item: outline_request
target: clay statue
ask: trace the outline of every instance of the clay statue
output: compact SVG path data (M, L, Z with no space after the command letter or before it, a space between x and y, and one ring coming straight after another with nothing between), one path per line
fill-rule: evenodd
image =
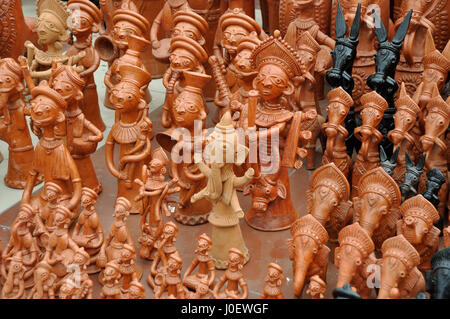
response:
M339 247L336 248L334 254L334 263L338 271L337 288L343 288L345 284L349 283L362 298L369 298L371 293L371 288L368 287L367 280L371 273L368 270L368 265L375 264L377 260L374 253L375 246L372 240L366 231L361 227L359 223L352 223L354 224L344 227L339 233Z
M197 248L195 251L196 256L189 266L186 270L183 276L183 283L186 287L191 289L196 290L198 286L205 282L208 287L212 287L215 280L216 274L214 263L209 254L212 247L212 242L209 236L204 233L198 237ZM198 267L198 271L194 273L195 268Z
M424 277L417 267L420 262L420 258L419 254L411 244L407 241L403 235L399 235L388 239L383 243L382 250L380 288L377 299L406 299L414 297L420 292L425 292L425 281Z
M150 24L146 18L137 12L136 8L128 4L129 1L124 1L119 9L115 10L112 20L114 24L114 29L110 35L106 34L96 39L95 46L100 55L101 59L107 61L110 66L105 76L105 83L107 90L105 94L104 105L110 108L114 108L114 104L111 100L111 91L115 85L119 83L121 79L120 69L121 65L133 65L147 71L147 67L144 67L141 54L150 42L145 38L150 29ZM151 100L151 96L147 90L148 82L152 79L150 74L148 81L140 84L142 89L140 93L148 104Z
M349 134L348 130L344 127L344 122L350 110L354 103L351 97L342 87L339 87L330 91L327 96L329 103L326 108L328 116L327 122L322 125L322 129L327 138L325 150L322 159L322 166L333 162L348 180L353 164L351 157L347 154L346 139Z
M113 216L115 220L111 226L110 232L106 237L100 249L100 252L97 258L97 266L104 269L109 262L114 261L118 264L123 252L125 243L126 244L134 248L131 235L126 224L126 221L130 213L131 205L127 199L123 197L116 198ZM104 270L103 274L105 274Z
M387 136L392 143L394 148L395 149L399 148L398 156L395 169L392 176L399 185L404 182L404 176L407 169L406 162L406 152L411 155L410 160L415 160L415 154L421 152L417 147L420 136L417 135L414 129L420 113L420 109L417 104L407 93L405 84L402 83L399 97L395 102L396 112L394 116L394 120L395 128L389 132Z
M168 256L166 269L161 280L160 286L158 285L154 295L155 299L160 299L163 293L167 291L167 299L186 299L186 288L185 288L181 278L182 261L177 251Z
M400 147L397 147L394 152L390 158L388 158L383 148L380 144L379 148L380 160L380 167L384 169L387 174L392 177L395 169L397 165L397 161L400 149Z
M70 213L70 218L73 219L77 213L77 209L81 196L82 182L76 164L69 152L62 138L65 134L66 130L65 126L66 120L64 113L67 106L66 102L60 94L48 86L47 81L42 81L40 84L31 90L32 97L31 104L31 117L36 127L42 130L43 134L35 148L32 168L29 172L29 176L22 197L22 204L29 204L36 210L41 209L45 206L46 201L43 197L39 195L32 197L33 188L40 173L44 175L45 183L52 182L58 185L62 189L61 196L62 200L60 204L67 208Z
M396 79L399 83L405 81L409 95L413 95L423 79L426 82L432 78L425 79L430 75L424 72L425 58L427 51L426 45L428 32L434 39L437 49L442 51L446 45L449 38L450 34L446 26L450 22L448 15L450 12L450 2L446 0L432 0L434 1L422 0L415 1L409 0L403 0L399 10L395 19L395 28L401 23L402 19L410 9L414 12L411 20L411 24L404 42L404 46L396 74ZM445 71L445 78L447 75L447 71Z
M79 101L79 105L87 120L91 122L103 132L106 127L101 117L96 85L94 79L94 73L98 68L100 64L100 57L98 53L94 48L92 44L92 33L99 33L103 22L103 15L99 8L93 3L87 0L70 0L68 3L68 10L72 12L70 13L68 27L72 35L76 37L76 41L71 45L67 51L68 56L76 55L80 52L85 51L85 56L76 65L83 66L84 70L79 74L85 82L83 93L84 98Z
M8 278L8 273L11 258L20 256L21 261L20 262L24 269L24 273L21 276L23 280L27 282L28 287L29 283L28 279L32 278L35 265L39 262L40 252L36 239L33 235L31 228L33 225L33 217L34 213L32 207L27 204L23 204L21 207L16 219L11 227L10 232L11 235L7 246L3 249L1 259L2 261L1 266L2 282Z
M400 185L400 189L402 194L402 202L408 199L417 195L417 191L420 178L422 174L425 163L426 155L422 156L422 158L418 161L417 166L415 166L407 150L405 153L405 159L406 169L403 180L404 182Z
M8 261L9 263L8 273L5 282L1 291L1 295L2 299L22 299L24 296L25 289L24 272L26 271L26 267L24 266L22 257L22 253L20 251L15 254L4 261Z
M262 42L252 52L253 65L258 72L253 84L257 92L251 93L248 103L242 110L239 126L249 135L249 147L255 147L259 145L258 157L252 159L251 167L255 170L255 178L244 189L244 195L252 195L252 206L247 212L245 217L247 222L251 227L265 231L275 231L288 228L298 218L298 214L292 202L288 173L288 168L300 168L302 164L298 157L304 158L308 154L307 150L299 147L300 139L306 140L312 137L311 132L301 130L303 121L315 120L317 113L314 109L305 113L298 111L293 111L289 100L295 92L295 85L302 77L301 61L299 56L280 36L280 32L276 31L273 36Z
M400 209L403 219L397 222L397 235L402 234L418 252L420 256L420 263L417 268L422 271L429 270L431 269L430 261L433 255L437 252L439 244L439 238L440 230L432 225L439 220L439 215L435 207L421 195L418 195L403 202Z
M90 155L96 151L97 145L103 138L101 130L88 120L80 105L83 100L83 87L85 87L85 81L76 73L72 67L65 65L62 65L52 70L50 86L63 97L67 104L66 113L66 118L67 122L66 127L67 131L66 136L66 145L77 166L82 181L82 185L92 189L98 193L102 192L102 185L97 178L96 173Z
M130 283L128 297L130 299L145 299L146 294L145 293L145 287L138 281L133 281Z
M245 256L243 252L236 248L230 248L228 252L228 266L226 270L217 283L214 288L213 293L215 299L247 299L249 290L248 291L248 286L241 271L245 262ZM227 285L224 291L221 291L225 284Z
M120 282L121 274L116 260L112 260L106 264L102 274L103 276L103 285L99 299L122 299L121 294L121 284Z
M352 219L352 210L351 212L352 202L349 200L350 196L350 186L346 178L333 162L319 168L314 171L310 179L309 188L306 192L306 196L307 212L317 219L322 225L327 228L329 234L332 240L336 240L339 231L349 223Z
M360 113L362 121L362 125L354 129L355 136L361 143L361 147L358 153L352 172L352 194L356 196L358 189L358 183L361 177L370 170L380 166L379 149L378 145L383 138L383 134L379 131L378 127L382 120L384 112L388 109L388 104L384 98L376 92L373 91L362 96L360 100L361 101L362 109Z
M166 59L169 57L170 39L173 33L174 29L174 15L179 12L186 11L192 11L189 5L188 0L167 0L162 9L157 16L153 21L150 33L150 40L152 44L153 49L152 54L158 59ZM163 38L158 38L158 33L162 34Z
M325 244L329 238L326 230L313 216L308 214L296 220L292 225L290 230L293 238L287 240L287 244L289 251L289 257L292 261L293 273L293 283L295 296L301 297L305 283L309 281L312 276L317 275L326 283L326 275L330 250Z
M398 186L392 178L380 166L366 173L360 178L358 186L358 192L353 199L354 209L353 221L359 223L372 239L375 245L377 252L385 240L396 234L396 223L401 217L399 210L401 199L400 191Z
M52 272L52 267L45 261L40 261L36 266L34 272L34 285L27 296L27 299L56 299L56 284L58 278L56 274Z
M147 163L151 153L151 145L150 138L152 124L148 116L148 107L142 98L141 93L141 89L144 85L148 84L151 78L150 74L138 67L131 65L121 65L119 70L121 75L121 80L113 89L111 93L111 101L116 109L116 120L108 136L105 149L106 157L106 165L111 174L118 179L118 196L126 198L131 204L131 214L142 213L144 209L142 198L138 200L139 190L139 185L133 182L136 178L140 176L144 163ZM114 152L115 144L120 144L120 151L119 164L117 167L114 162ZM136 147L143 137L144 142L141 148L132 155L125 155ZM130 165L134 165L134 169L129 170ZM147 132L140 132L143 128ZM135 174L130 176L130 172Z
M134 281L139 281L142 276L142 269L135 264L136 258L136 253L133 245L124 244L121 251L120 256L117 262L119 266L119 270L121 275L121 294L123 299L128 299L130 287L130 283Z
M311 299L324 299L324 294L326 291L326 282L321 279L319 275L315 275L310 278L310 280L307 291L305 292L310 295L311 295Z
M195 74L204 74L205 70L203 64L208 58L207 54L203 47L194 40L187 37L179 36L172 38L170 52L170 67L166 72L163 79L163 83L166 88L166 97L161 116L161 122L164 128L180 126L173 117L174 104L176 99L185 89L189 84L191 87L191 93L196 87L196 95L202 96L202 90L198 91L198 88L202 89L206 85L211 76L204 75L204 79L201 76L185 78L185 72L189 71ZM202 106L204 107L206 112L206 106ZM188 79L190 83L187 83Z
M439 95L430 100L426 107L427 111L427 114L424 120L425 122L425 133L420 139L420 141L423 151L426 155L425 166L424 171L428 173L431 169L438 168L447 182L447 174L448 170L447 163L447 147L445 143L445 135L450 122L450 106ZM448 186L445 182L440 189L438 196L440 202L438 207L439 213L443 218L445 212L445 207L447 202L448 192ZM425 176L423 175L419 183L419 190L425 190Z
M207 184L202 190L191 197L191 202L194 203L204 198L210 201L213 207L208 219L212 227L212 249L210 255L214 262L217 269L225 269L227 266L227 256L229 248L237 248L243 255L243 265L249 260L250 256L247 248L244 242L238 220L244 217L244 212L240 206L236 191L236 188L242 187L252 179L254 175L254 171L251 167L246 171L242 177L236 177L233 171L233 165L241 166L248 156L248 148L239 142L237 134L233 126L230 112L227 112L216 126L213 132L209 135L204 153L206 158L200 160L197 164L199 169L207 179Z
M0 59L0 139L9 144L8 169L4 179L6 186L19 189L25 187L27 178L27 172L31 169L34 152L34 150L28 126L25 115L29 115L29 111L25 104L23 93L24 88L22 72L19 65L11 58ZM39 175L36 181L36 185L43 180L43 176Z
M331 53L333 61L333 68L326 73L326 80L334 90L341 86L351 97L355 84L352 75L353 65L357 55L357 47L359 43L360 18L361 6L358 4L357 8L348 37L347 36L347 29L346 20L340 2L338 1L335 25L336 37L336 43L334 49ZM346 139L347 153L351 157L354 149L359 150L359 142L354 135L354 130L359 124L355 115L355 111L352 105L346 117L344 126L348 132Z
M151 259L155 242L160 236L163 230L164 224L161 211L162 209L168 217L171 213L168 207L168 195L175 193L179 191L179 187L172 187L173 184L177 183L177 178L173 179L169 182L165 181L166 177L167 167L169 160L162 148L158 148L152 152L152 159L148 166L144 165L142 173L142 180L136 178L135 182L140 184L140 196L145 198L144 206L145 208L140 220L141 235L138 240L141 245L140 252L140 257L146 259Z
M387 133L394 129L394 122L393 118L395 111L394 95L397 91L399 86L395 80L395 73L396 67L400 59L400 52L402 45L407 33L412 15L411 9L398 28L396 33L391 42L388 39L388 34L383 23L375 9L373 12L375 34L378 41L378 45L377 52L375 56L375 73L371 74L367 79L367 84L371 89L375 91L386 100L388 107L385 111L378 129L383 133L383 138L380 143L383 147L388 157L392 156L392 144L387 137Z
M44 186L44 190L41 195L42 200L46 203L44 206L39 208L38 213L34 217L35 228L32 234L37 237L39 246L43 248L47 248L49 235L56 229L55 220L55 213L63 198L62 195L62 188L58 184L51 182L47 182ZM24 206L28 204L24 204Z
M76 65L86 56L86 51L81 51L74 55L63 53L63 43L69 40L68 28L67 23L69 16L69 12L65 3L60 0L40 0L36 2L36 11L38 18L36 31L39 37L38 41L39 47L45 47L45 50L41 50L29 41L24 42L27 49L27 63L30 69L30 74L36 84L43 80L49 80L51 71L51 67L53 62L65 64L71 66L76 66L75 68L78 72L84 71L84 67Z
M285 278L283 274L283 270L281 266L275 263L270 263L268 266L268 270L267 275L265 279L266 284L263 291L261 295L261 299L284 299L284 297L281 288Z
M83 187L82 191L81 202L82 210L73 229L71 237L77 245L84 248L90 257L89 262L87 266L90 266L87 272L91 274L99 272L100 268L96 267L97 256L104 241L104 236L103 229L100 223L98 215L95 208L95 204L98 197L97 193L91 189Z
M205 74L194 72L184 71L184 77L186 85L183 91L174 100L171 92L166 94L173 102L170 111L170 121L172 124L172 129L157 135L157 140L166 150L172 154L177 154L178 158L172 157L171 166L171 173L173 178L178 180L178 184L181 188L179 194L179 201L174 213L174 218L182 224L193 225L201 224L206 222L212 207L211 203L205 199L192 203L191 198L194 194L204 188L206 184L205 177L193 161L194 149L195 149L194 138L196 130L200 129L201 134L206 135L206 131L204 131L206 119L206 106L202 94L202 89L211 77Z
M431 295L432 299L450 299L450 291L448 277L449 272L450 268L450 248L446 248L441 250L434 254L431 260L432 270L426 273L426 282L427 290Z

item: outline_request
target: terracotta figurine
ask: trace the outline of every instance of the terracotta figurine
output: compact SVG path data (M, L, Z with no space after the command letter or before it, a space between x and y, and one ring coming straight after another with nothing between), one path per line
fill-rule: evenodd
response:
M124 244L117 262L119 266L119 270L121 275L121 294L123 299L128 299L130 291L130 287L131 282L135 281L139 281L142 275L142 270L136 263L136 253L133 245Z
M112 260L106 264L102 274L103 274L103 285L99 299L122 299L121 294L121 284L120 282L121 274L116 260Z
M241 271L245 262L245 258L244 253L238 249L234 248L230 248L228 254L228 265L227 269L221 277L215 286L213 292L215 299L248 299L248 286ZM226 287L224 291L221 290L226 283Z
M263 291L261 295L261 299L285 299L282 292L281 287L284 281L283 268L282 270L281 266L275 263L270 263L268 266L268 270L267 275L265 279L266 284Z
M52 272L52 268L46 261L42 261L36 265L34 272L34 285L27 295L27 299L56 299L56 285L58 278L56 274Z
M183 284L181 277L182 261L177 251L168 256L167 263L167 268L163 276L161 284L156 287L158 287L155 291L154 295L155 299L160 299L163 293L167 291L167 299L186 299L186 289Z
M24 272L26 271L26 267L23 264L22 253L19 251L14 255L3 261L9 261L9 266L7 276L2 288L1 293L2 299L22 299L24 296L25 289Z
M310 278L310 280L309 285L307 290L306 293L310 295L312 299L324 299L324 294L326 291L326 282L321 279L319 275L315 275Z
M129 288L129 292L128 295L129 299L145 299L146 294L145 293L145 287L138 281L132 281L130 284Z
M326 275L330 250L325 244L329 238L326 230L313 216L308 214L296 220L292 225L290 230L293 238L287 240L287 244L289 252L289 259L292 260L293 274L293 285L295 297L301 297L305 284L309 281L312 276L317 275L324 281L326 281Z

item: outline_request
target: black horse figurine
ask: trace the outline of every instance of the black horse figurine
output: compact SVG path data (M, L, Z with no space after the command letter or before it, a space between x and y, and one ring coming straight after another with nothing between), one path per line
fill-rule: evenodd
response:
M341 86L351 97L354 87L354 82L352 75L353 64L356 57L359 40L360 21L361 11L361 5L359 2L355 15L350 32L349 37L346 37L347 32L347 28L343 11L339 1L335 25L336 37L336 42L334 50L331 52L333 63L333 68L326 73L326 77L327 81L333 89ZM360 125L356 122L354 108L352 105L345 121L345 127L349 133L346 139L347 152L351 157L354 148L359 149L360 143L354 136L354 129Z
M433 256L431 260L432 270L427 270L425 273L427 290L430 294L432 299L450 299L450 247L436 252Z
M405 153L405 157L406 171L404 175L404 182L400 185L400 189L402 196L402 202L408 199L417 195L417 188L419 181L419 179L422 174L425 163L426 155L421 158L416 167L414 164L407 150Z
M397 165L397 160L400 148L401 147L397 147L391 158L388 158L383 148L380 144L379 148L380 158L380 164L381 166L388 175L392 176Z
M379 126L379 131L383 134L383 138L380 144L385 148L389 157L392 155L392 144L387 137L388 132L395 128L393 117L395 113L394 95L399 87L395 79L395 73L397 65L400 59L400 53L403 41L407 33L412 15L411 9L400 25L391 43L388 40L388 34L383 23L375 10L373 10L375 33L378 40L378 50L375 56L376 72L368 77L367 84L370 88L385 98L389 106L385 112L382 121Z
M437 210L440 203L439 197L438 199L438 194L442 186L446 181L444 176L438 168L434 168L427 173L426 190L422 195L435 206ZM444 218L441 216L440 220L433 225L441 230L441 237L444 224Z

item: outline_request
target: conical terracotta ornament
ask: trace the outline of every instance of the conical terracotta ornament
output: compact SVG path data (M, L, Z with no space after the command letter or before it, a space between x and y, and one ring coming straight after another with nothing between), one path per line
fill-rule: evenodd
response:
M339 246L335 249L334 258L334 263L338 271L338 276L336 288L343 288L345 284L350 283L357 293L364 298L369 298L372 290L367 286L367 280L370 274L367 268L370 264L375 264L377 260L374 253L375 246L372 240L366 231L361 227L359 223L352 223L354 224L344 227L339 233L339 238L338 236Z
M148 116L148 107L142 97L141 92L141 88L150 82L151 75L147 72L138 67L130 65L120 65L121 82L114 86L112 92L111 99L116 109L116 121L111 129L106 142L106 165L111 174L118 179L118 196L127 198L131 205L131 214L142 213L144 208L142 198L137 200L137 195L139 195L139 185L132 182L141 174L143 164L148 162L151 152L151 146L150 137L152 124ZM126 156L129 151L133 149L142 138L141 130L147 126L146 138L144 136L144 143L139 151L130 156ZM116 144L120 144L120 154L118 166L114 162L114 148ZM130 170L128 165L134 165L134 169ZM129 175L131 171L134 175Z
M327 96L329 103L326 110L327 110L328 118L326 123L322 124L322 129L327 138L325 150L322 159L322 165L325 165L329 163L334 163L344 175L347 178L349 178L353 163L351 158L347 153L347 149L345 143L349 133L345 127L344 122L350 110L354 103L352 97L341 87L339 87L330 91Z
M378 126L381 122L384 112L388 108L388 104L384 98L376 92L373 91L362 96L361 101L362 109L360 113L362 121L362 125L356 128L354 132L355 136L361 143L361 147L358 153L352 172L352 194L356 196L358 189L358 183L362 175L363 175L370 170L380 166L379 150L378 146L383 138L382 133L378 130Z
M97 213L95 208L95 204L98 197L97 193L91 189L86 187L82 188L81 205L83 209L78 217L77 222L74 227L72 233L72 238L79 246L84 248L90 257L90 259L88 263L89 269L87 270L89 274L96 273L101 270L96 264L97 257L104 240L104 233Z
M425 280L422 274L417 267L420 262L420 258L419 254L413 246L407 241L403 235L399 235L388 239L383 243L382 250L381 275L380 280L380 288L377 299L406 299L415 297L420 292L425 292Z
M173 179L169 182L165 181L166 177L167 167L169 160L163 149L159 147L152 154L152 159L148 165L143 165L142 175L142 179L137 179L134 181L140 185L139 196L144 198L144 205L145 209L140 220L141 235L138 240L141 245L139 254L141 258L147 259L151 259L153 255L154 246L163 231L164 223L162 216L162 212L169 217L171 212L168 207L169 195L180 191L179 187L171 187L177 183L177 178Z
M305 284L309 281L312 276L317 275L326 283L326 276L328 261L330 250L325 244L329 238L327 231L313 216L308 214L296 220L292 225L290 231L293 238L287 239L287 244L289 252L289 257L292 261L293 275L293 285L295 297L301 297Z
M0 119L0 139L9 144L8 165L7 173L4 178L5 183L8 187L22 189L25 187L28 173L32 166L32 161L34 154L34 150L27 121L25 116L29 115L29 111L25 104L23 93L24 88L22 71L19 65L11 58L5 58L0 61L0 111L3 115ZM40 183L43 179L43 175L39 175L36 180L36 184Z
M167 292L167 296L164 298L171 299L186 299L186 294L187 292L181 279L181 274L182 264L183 264L178 252L174 252L168 256L166 269L163 274L158 274L161 278L161 283L158 285L154 295L155 299L159 299L162 297L163 293ZM157 283L159 278L156 278Z
M213 207L208 219L212 226L212 249L210 255L214 262L217 269L225 269L227 264L227 256L229 248L237 248L243 253L243 263L246 263L250 257L248 250L243 239L238 220L244 217L244 213L241 207L237 196L236 189L243 186L253 178L254 172L252 168L248 169L242 177L236 177L233 171L233 165L242 165L248 154L248 148L238 141L238 136L233 126L230 112L227 112L216 126L213 133L208 136L205 152L204 150L205 158L201 162L197 163L198 167L207 179L206 187L192 196L191 201L193 203L203 199L207 199L211 202Z
M265 279L266 284L263 291L261 295L261 299L285 299L282 292L281 287L284 281L283 268L282 270L281 266L275 263L270 263L268 266L268 270L267 275Z
M244 189L244 195L252 195L252 207L246 212L246 221L251 227L265 231L276 231L288 228L298 218L298 214L292 202L289 183L288 168L300 168L303 164L298 158L304 158L307 154L306 150L298 147L300 138L307 139L311 137L311 132L301 130L302 122L317 117L317 113L313 110L307 113L299 112L293 112L288 100L294 93L296 84L301 78L303 73L299 56L280 36L280 32L276 31L274 35L262 42L252 52L253 67L259 72L253 83L256 92L250 92L251 98L241 112L239 127L245 130L249 136L249 146L260 144L259 157L252 157L250 165L255 171L255 178Z
M80 106L84 98L83 89L85 86L85 81L76 73L71 66L61 65L52 70L52 78L50 83L51 87L63 97L67 104L66 113L66 145L76 164L84 187L88 187L99 193L102 191L102 185L97 178L96 173L90 155L96 151L97 145L103 138L101 130L88 120Z
M103 19L103 15L99 8L93 3L87 0L70 0L68 3L68 10L72 12L70 13L68 27L72 35L76 37L76 41L71 45L67 51L67 55L71 56L76 55L80 52L84 51L86 56L77 63L77 66L83 66L84 70L79 74L85 80L85 85L83 89L83 94L84 98L78 103L87 120L91 122L103 132L106 127L101 116L98 100L97 89L94 78L94 74L100 64L100 57L98 53L92 45L92 33L99 33Z
M402 82L399 98L395 101L396 113L394 116L395 128L387 134L393 145L394 149L400 147L397 160L397 164L394 170L393 177L396 182L400 185L404 180L404 176L406 169L406 157L405 153L407 150L409 155L418 153L417 144L418 146L419 137L415 131L414 128L420 114L420 109L416 103L407 93L405 84ZM415 160L414 156L410 159Z
M399 210L401 200L401 196L399 188L395 181L380 167L378 167L364 174L359 180L357 196L353 198L354 212L353 222L358 222L374 241L376 249L379 250L386 239L395 235L396 231L396 223L401 217Z
M436 227L432 225L438 221L439 221L439 215L435 207L420 194L405 201L400 207L400 211L402 215L403 219L397 222L397 235L402 234L420 254L420 263L418 267L420 271L431 270L431 265L430 263L431 257L438 251L440 230Z
M36 11L38 18L36 29L39 38L38 43L40 47L45 47L45 50L41 50L29 41L24 42L27 50L27 63L30 69L31 76L36 84L43 80L49 80L51 71L51 67L53 62L65 64L71 66L75 66L86 56L86 52L81 51L74 55L69 55L63 52L63 43L69 40L68 28L67 23L70 14L65 3L59 0L40 0L36 2ZM79 72L83 71L85 67L77 66L76 69Z
M228 265L227 269L224 273L220 278L214 288L213 293L215 299L248 299L248 286L241 271L245 263L245 257L243 252L236 248L230 248L228 252L228 259L227 263ZM221 291L225 283L226 285L225 289Z
M352 219L352 212L350 209L353 203L349 200L350 196L350 186L347 180L341 171L332 163L316 169L310 179L309 188L306 193L307 207L307 212L317 219L322 225L327 227L330 237L335 240L339 231L349 223Z

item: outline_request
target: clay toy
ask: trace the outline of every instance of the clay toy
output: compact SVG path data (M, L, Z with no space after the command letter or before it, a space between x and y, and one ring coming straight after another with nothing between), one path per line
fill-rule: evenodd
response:
M336 241L339 231L349 223L352 219L352 210L351 212L352 202L349 200L350 196L350 185L342 172L338 169L334 163L330 163L315 170L311 177L309 187L306 193L307 212L319 221L323 226L327 228L329 234L332 239Z
M306 293L310 295L312 299L324 299L324 294L326 291L326 282L321 279L319 275L315 275L310 278L310 281Z
M380 166L364 174L359 181L357 195L353 199L354 212L353 221L359 223L372 239L375 245L377 252L385 240L396 234L396 223L401 217L399 210L401 199L400 191L398 186L392 178Z
M370 273L368 267L369 266L377 263L376 255L374 254L375 246L372 240L366 231L361 227L359 223L352 223L354 224L344 227L339 233L339 247L336 248L334 254L334 263L338 271L337 288L344 288L345 284L350 283L353 289L363 298L369 298L371 294L371 288L369 288L367 284Z
M77 222L74 227L71 236L74 241L79 246L84 248L90 257L88 264L89 268L87 272L90 274L95 273L100 271L100 268L96 267L97 256L104 241L104 235L102 226L101 226L99 218L95 208L95 204L98 197L97 193L91 189L87 188L82 189L81 205L83 209L78 217Z
M144 145L136 154L128 155L125 154L133 149L141 139L141 130L146 127L143 123L146 121L147 128L151 128L152 124L148 116L148 107L142 98L141 91L142 86L148 84L151 78L150 74L138 67L131 65L120 65L121 81L112 89L111 96L111 101L116 109L116 120L108 136L105 149L106 157L106 165L111 174L118 179L118 197L124 197L131 203L131 214L142 213L144 208L142 198L138 201L139 189L139 185L132 182L141 175L142 167L148 160L151 154L150 130L148 130ZM113 156L116 143L120 145L120 149L119 166L115 165ZM127 166L134 163L135 166L133 170L135 176L130 176Z
M213 293L215 299L248 299L248 286L241 271L245 262L245 258L244 254L238 249L234 248L230 248L228 254L228 266L226 270L217 283L214 288ZM221 291L225 283L226 285L225 290Z
M26 270L26 268L23 264L22 254L19 250L14 256L8 258L7 260L9 263L8 273L5 282L1 291L1 295L2 299L20 299L24 297L25 287L25 283L23 275Z
M283 270L280 265L271 262L268 266L268 270L267 275L265 279L266 284L263 291L261 295L261 299L284 299L284 297L281 288L285 278L283 274Z
M431 299L446 299L450 298L450 291L448 277L449 272L450 268L449 262L450 258L450 248L446 248L439 251L432 256L431 262L432 270L426 273L426 280L427 290L431 295Z
M120 256L117 262L119 266L119 270L121 275L121 293L123 299L128 299L129 291L130 287L130 283L134 281L139 281L142 276L142 269L135 264L136 258L136 254L135 250L133 246L128 244L124 244L120 254Z
M160 299L163 293L167 291L167 299L186 299L186 289L183 284L181 277L182 261L177 251L169 255L167 261L167 267L164 273L160 278L156 277L155 280L157 285L155 289L155 293L154 295L155 299Z
M344 122L350 110L354 103L351 97L342 87L339 87L330 91L327 96L329 103L326 108L328 116L327 122L322 125L322 129L326 138L326 145L322 160L322 165L334 163L348 180L353 164L351 157L347 154L346 141L349 133L345 127Z
M29 292L26 299L56 299L56 284L58 280L58 276L52 272L52 266L44 261L40 261L36 266L34 272L34 285Z
M403 180L404 182L400 185L400 189L402 194L402 202L408 199L417 195L417 191L420 178L423 172L423 167L424 169L426 155L422 156L422 158L418 161L417 166L415 166L407 150L405 153L405 164L406 169Z
M216 126L213 132L209 135L204 153L206 157L197 163L198 167L202 173L207 179L207 185L200 191L192 196L191 202L194 203L204 198L208 200L212 203L212 210L208 218L209 223L212 225L212 249L210 255L214 262L217 269L225 269L227 266L227 257L229 248L237 248L243 255L243 262L244 264L249 260L250 256L247 248L244 242L238 220L244 217L244 212L240 206L236 191L236 188L243 186L253 178L254 172L252 168L249 168L242 177L236 177L233 171L233 165L241 166L248 156L248 148L239 142L237 133L233 126L230 112L227 112Z
M129 299L145 299L145 287L138 281L133 281L130 283L128 295Z
M79 102L79 106L88 121L102 131L104 131L106 127L101 117L96 84L94 80L94 73L98 68L100 64L100 57L98 53L92 45L92 33L99 33L103 19L103 15L99 8L93 3L87 0L70 0L68 3L68 10L72 12L70 13L68 27L72 35L76 37L76 41L67 49L67 56L75 56L80 52L85 52L85 56L77 63L77 66L83 66L84 70L79 73L85 82L83 89L83 98Z
M293 238L287 240L287 244L289 251L289 257L292 261L293 275L293 284L295 296L301 297L305 284L309 281L312 276L317 275L326 283L326 275L330 250L325 244L329 238L326 230L313 216L308 214L296 220L292 225L290 230Z
M55 220L55 213L62 200L62 188L58 184L51 182L47 182L44 186L44 190L41 195L42 200L45 202L45 205L39 209L38 213L34 215L34 220L35 228L33 232L33 236L36 236L38 240L38 244L43 248L47 247L49 235L51 233L56 229Z
M216 277L216 273L213 261L209 255L209 251L211 250L212 246L212 242L209 236L204 233L198 237L197 248L195 251L196 256L184 273L183 278L183 284L188 288L193 290L197 290L199 286L203 285L205 283L208 288L212 286L214 282ZM195 268L198 267L198 271L194 273Z
M102 274L103 276L103 285L99 299L122 299L121 294L121 284L120 282L121 274L116 260L112 260L106 264Z
M29 129L25 116L29 114L29 109L26 107L23 92L24 88L22 71L19 65L11 58L0 59L0 139L9 144L8 169L4 179L6 186L19 189L25 187L27 178L27 172L31 169L34 151ZM36 185L43 180L43 176L39 175L36 181Z
M425 281L424 277L417 267L420 262L420 258L419 254L411 244L407 241L403 235L399 235L388 239L383 243L382 250L380 288L377 299L406 299L414 297L420 292L425 292Z
M438 249L439 243L439 238L440 230L432 225L439 220L439 215L435 207L421 195L417 195L403 202L400 209L403 219L397 222L397 235L402 234L418 252L420 256L420 263L417 268L422 271L429 270L431 269L430 261L432 257Z

